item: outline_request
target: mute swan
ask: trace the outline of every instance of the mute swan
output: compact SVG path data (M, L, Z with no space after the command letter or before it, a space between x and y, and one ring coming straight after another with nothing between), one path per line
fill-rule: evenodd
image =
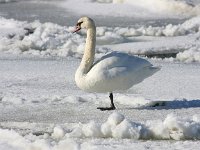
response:
M134 85L142 81L146 78L152 75L160 69L156 67L153 67L151 63L144 59L124 53L118 52L112 52L104 56L100 59L94 63L95 50L96 40L96 27L94 22L91 18L85 17L81 17L78 21L76 28L73 32L74 33L78 31L84 27L87 31L86 46L85 44L84 54L80 64L75 74L75 81L78 87L83 90L89 92L108 92L111 94L109 95L111 102L111 107L99 107L96 109L105 110L112 110L116 109L113 100L113 96L112 92L115 91L127 90Z

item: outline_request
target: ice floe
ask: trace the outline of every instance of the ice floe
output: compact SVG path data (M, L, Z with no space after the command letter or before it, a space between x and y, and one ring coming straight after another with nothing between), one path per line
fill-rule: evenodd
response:
M130 53L134 54L147 53L179 53L176 60L186 62L196 61L199 62L199 44L200 17L194 17L194 18L187 20L182 24L176 25L169 24L165 26L156 27L150 26L143 26L138 28L132 27L97 27L97 46L96 50L98 54L103 54L110 51L115 47L119 47L119 52L120 50L120 44L126 44L125 46L127 50L121 50ZM0 51L8 53L19 54L29 54L43 56L60 56L64 57L66 56L81 57L84 48L85 40L85 32L83 31L78 34L72 34L73 27L61 26L51 23L41 23L37 21L31 23L18 21L11 19L0 18ZM184 38L185 42L180 42Z

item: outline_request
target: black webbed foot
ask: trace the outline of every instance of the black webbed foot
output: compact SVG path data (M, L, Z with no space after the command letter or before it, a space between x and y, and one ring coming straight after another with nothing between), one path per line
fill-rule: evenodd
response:
M115 110L116 108L113 101L113 95L114 94L110 93L109 97L111 101L111 103L110 107L97 107L97 109L100 109L102 111L111 110Z

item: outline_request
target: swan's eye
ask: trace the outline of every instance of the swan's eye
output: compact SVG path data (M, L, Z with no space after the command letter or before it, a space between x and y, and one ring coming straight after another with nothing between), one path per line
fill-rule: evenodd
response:
M80 27L83 22L78 22L77 25L78 26Z

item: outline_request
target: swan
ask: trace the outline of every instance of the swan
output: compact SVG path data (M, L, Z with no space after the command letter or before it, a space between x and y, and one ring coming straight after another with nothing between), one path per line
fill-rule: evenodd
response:
M113 52L109 53L98 60L94 63L95 56L96 34L96 29L95 22L91 18L87 17L83 17L78 20L78 22L73 33L77 32L82 29L86 29L87 31L86 43L83 56L80 65L77 70L75 74L75 81L77 86L81 89L87 92L96 92L98 93L109 92L109 96L111 103L110 107L99 107L96 109L105 110L112 110L116 109L113 100L113 91L121 91L126 90L130 88L134 85L139 83L148 77L152 75L160 69L159 67L155 67L148 61L144 59L124 53L120 52Z

